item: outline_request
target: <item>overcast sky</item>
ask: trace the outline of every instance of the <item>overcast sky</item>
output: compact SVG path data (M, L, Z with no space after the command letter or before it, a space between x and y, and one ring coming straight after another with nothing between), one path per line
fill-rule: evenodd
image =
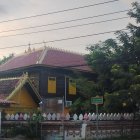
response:
M72 8L105 2L110 0L0 0L0 41L0 48L4 48L6 49L0 49L0 59L2 56L6 56L10 53L18 54L25 51L27 47L10 48L8 49L5 48L20 45L25 45L31 43L36 43L45 41L56 40L78 36L82 36L90 34L95 34L103 32L107 32L113 30L117 30L125 28L130 21L130 18L123 19L109 22L103 23L94 24L86 26L71 28L61 30L49 31L34 34L22 35L17 35L15 34L20 34L47 30L56 28L60 28L74 25L90 23L91 22L96 22L104 20L109 20L114 18L118 18L127 16L126 12L122 13L99 17L85 20L54 25L31 29L13 31L7 32L2 32L4 31L36 26L44 25L63 21L70 20L103 14L122 10L126 10L131 8L131 3L136 0L120 0L118 1L95 6L81 9L53 14L21 20L18 20L6 22L1 22L3 21L20 18L30 16L49 13L53 12ZM101 40L102 41L108 38L114 38L113 32L112 34L107 34L76 39L72 40L62 41L58 42L46 43L46 46L68 50L81 53L87 53L85 49L89 44L94 44ZM31 45L31 48L39 48L44 46L43 42L42 44L38 45ZM9 35L16 35L17 36L2 37ZM140 0L137 0L139 2Z

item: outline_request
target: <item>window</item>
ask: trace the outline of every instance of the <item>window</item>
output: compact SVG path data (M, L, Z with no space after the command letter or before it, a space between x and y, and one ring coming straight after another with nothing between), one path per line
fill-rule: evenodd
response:
M72 95L76 95L76 81L75 80L69 79L69 94Z
M48 93L56 93L56 77L48 77Z

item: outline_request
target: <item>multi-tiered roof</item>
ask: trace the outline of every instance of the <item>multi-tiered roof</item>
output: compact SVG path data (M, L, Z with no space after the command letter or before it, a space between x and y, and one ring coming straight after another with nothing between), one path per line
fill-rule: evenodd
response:
M91 70L89 66L88 67L87 63L85 59L85 56L80 54L67 51L56 49L50 48L46 48L44 49L36 50L24 53L24 54L17 56L16 56L11 59L6 63L0 66L0 71L3 71L17 69L25 67L35 66L40 65L51 67L60 67L64 68L75 69L80 71L91 72Z

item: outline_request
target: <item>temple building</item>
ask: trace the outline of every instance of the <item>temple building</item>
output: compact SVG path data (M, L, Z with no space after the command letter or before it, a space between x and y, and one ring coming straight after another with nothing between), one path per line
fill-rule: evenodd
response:
M21 77L17 77L5 78L0 79L0 99L3 101L0 106L1 107L5 108L5 112L9 113L22 112L31 112L35 111L38 106L38 105L41 101L41 97L36 89L30 80L27 74L23 74ZM9 101L9 105L8 103Z
M59 110L58 104L59 99L63 99L65 108L66 107L70 106L75 99L80 96L74 78L78 75L89 78L90 79L94 79L95 74L87 64L84 55L76 53L63 50L46 47L37 50L33 49L33 50L29 49L24 53L14 57L4 64L0 65L0 99L7 101L15 102L11 104L9 108L5 108L10 112L20 111L24 112L33 110L38 108L41 102L45 103L45 109L53 112L57 112L57 106Z

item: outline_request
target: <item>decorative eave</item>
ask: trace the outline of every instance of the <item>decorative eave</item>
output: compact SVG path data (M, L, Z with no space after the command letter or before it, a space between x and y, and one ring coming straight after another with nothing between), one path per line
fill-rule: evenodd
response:
M17 85L10 95L6 98L6 101L8 101L21 89L26 83L30 83L29 84L33 90L39 101L41 101L41 97L38 92L37 90L33 85L28 76L28 73L25 74L24 73L21 79L20 79Z
M0 99L0 104L16 104L16 102L12 101L8 101L6 100Z
M19 81L17 85L10 95L6 98L7 101L11 99L17 92L18 91L22 88L26 81L28 77L28 75L27 74L23 75L23 76Z
M29 78L28 77L27 81L31 87L34 91L35 94L38 98L41 103L42 99L36 88L34 86Z
M26 69L33 68L42 67L47 68L62 69L74 71L85 73L95 74L95 72L91 70L92 71L77 69L75 69L71 67L72 68L69 68L70 66L69 67L63 66L64 67L60 66L55 66L40 64L33 64L35 65L26 66L18 68L10 69L11 70L0 71L0 74L8 74L12 72L14 73L20 71L24 71Z

